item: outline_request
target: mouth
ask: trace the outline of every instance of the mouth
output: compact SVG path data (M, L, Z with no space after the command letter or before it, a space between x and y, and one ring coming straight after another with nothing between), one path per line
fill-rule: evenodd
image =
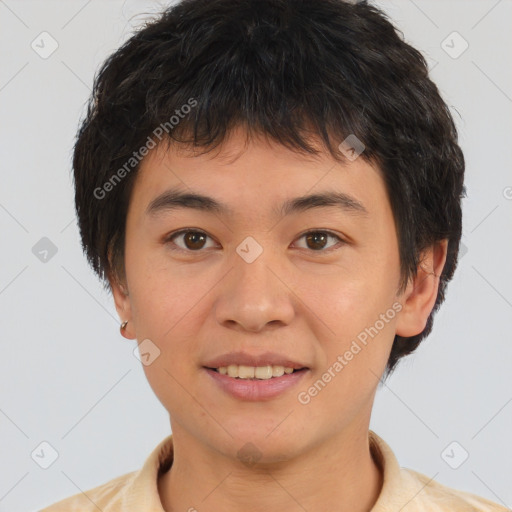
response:
M241 353L232 353L213 360L209 361L202 367L215 389L227 394L232 398L242 401L266 401L287 395L303 381L309 372L310 368L280 355L268 353L256 357Z
M231 352L203 362L202 368L215 388L237 400L248 401L265 401L287 394L304 380L311 369L302 362L290 359L285 355L272 352L261 353L257 355L240 351L238 352Z

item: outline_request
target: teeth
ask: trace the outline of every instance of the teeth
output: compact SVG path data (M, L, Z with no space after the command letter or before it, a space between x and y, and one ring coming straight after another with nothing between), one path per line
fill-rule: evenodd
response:
M275 377L279 377L285 374L290 374L295 370L290 367L285 367L278 365L271 366L271 365L256 367L241 365L233 365L235 364L224 367L220 367L216 369L220 374L229 376L234 378L247 379L257 379L266 380Z
M272 378L273 374L273 367L271 366L267 366L263 367L256 367L254 371L254 376L258 379L268 379ZM239 373L239 377L243 374Z
M254 378L255 376L255 368L253 367L241 365L239 366L238 367L238 377L244 379Z

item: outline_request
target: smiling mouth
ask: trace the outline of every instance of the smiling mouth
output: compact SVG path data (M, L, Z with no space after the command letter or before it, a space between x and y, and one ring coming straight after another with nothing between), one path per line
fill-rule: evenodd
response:
M259 367L232 364L232 365L215 368L207 367L209 369L217 372L222 375L226 375L235 379L248 380L268 380L273 378L280 377L305 370L307 368L294 368L277 365L257 366Z

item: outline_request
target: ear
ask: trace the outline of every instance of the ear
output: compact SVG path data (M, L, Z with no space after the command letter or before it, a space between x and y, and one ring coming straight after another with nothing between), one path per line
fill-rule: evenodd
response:
M446 261L448 241L445 239L438 242L423 252L416 276L410 280L405 291L400 298L403 308L398 315L396 326L396 334L403 337L409 337L417 335L423 331L436 300L439 286L439 280Z
M109 277L109 281L115 304L116 309L122 323L126 321L128 322L126 328L120 330L122 336L128 339L135 339L134 328L132 317L131 303L127 285L119 280L115 277Z

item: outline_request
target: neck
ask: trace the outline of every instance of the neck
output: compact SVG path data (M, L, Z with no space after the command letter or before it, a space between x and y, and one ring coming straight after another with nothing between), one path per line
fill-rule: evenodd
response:
M311 512L329 510L340 512L370 512L380 493L383 479L381 471L371 456L368 438L368 429L359 428L358 433L346 431L292 459L259 467L249 467L222 455L188 437L186 433L175 427L173 431L174 457L171 469L160 478L158 486L163 507L166 512L201 509L235 512L243 509L277 511L296 509Z

